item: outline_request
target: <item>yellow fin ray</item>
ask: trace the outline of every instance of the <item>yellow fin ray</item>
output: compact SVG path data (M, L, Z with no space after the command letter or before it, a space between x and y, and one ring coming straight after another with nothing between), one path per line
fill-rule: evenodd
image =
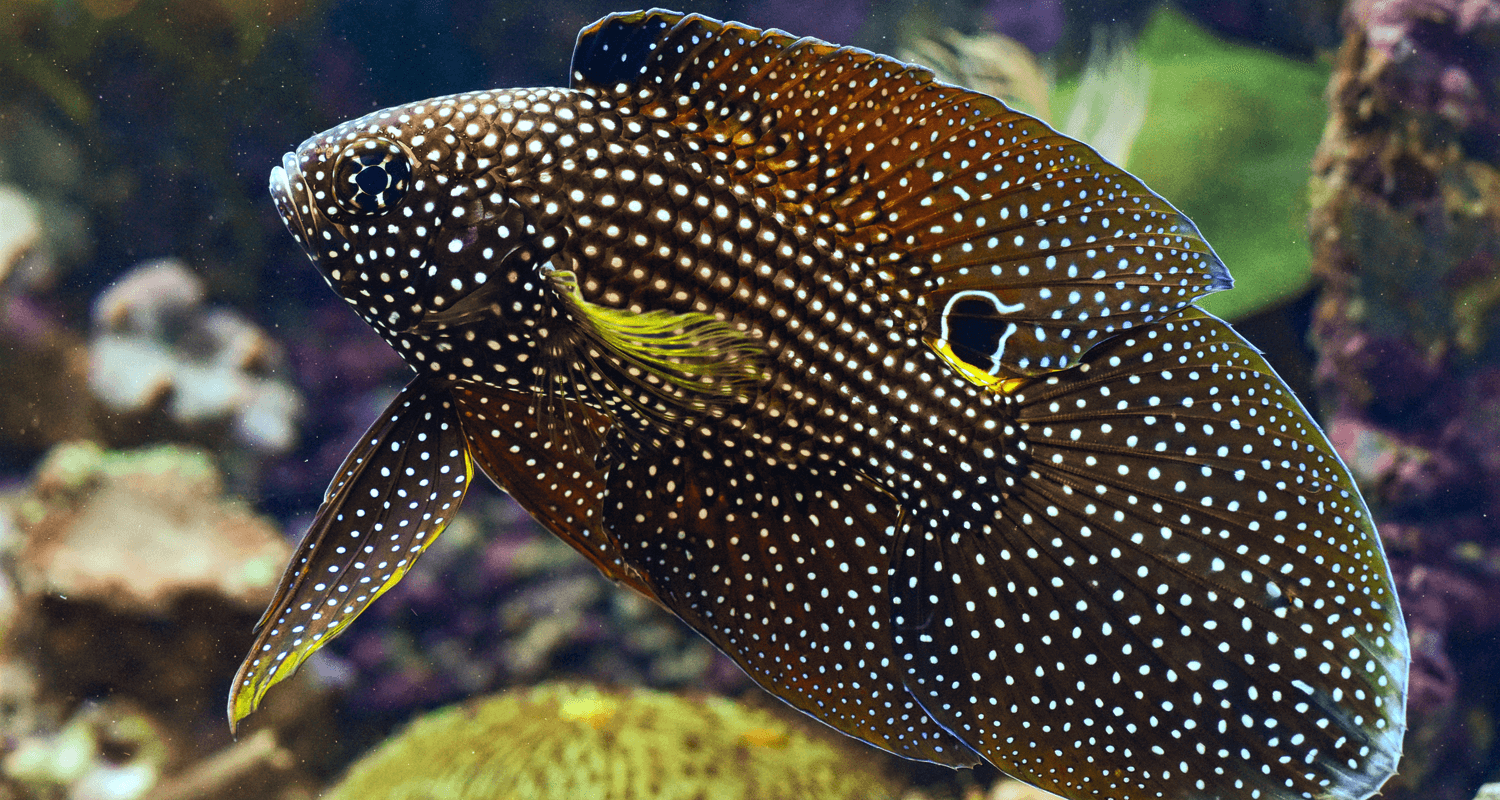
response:
M552 271L549 276L580 322L581 338L565 356L574 360L568 365L575 379L590 385L605 384L610 391L598 392L599 396L614 397L616 417L622 412L647 420L660 430L668 430L700 416L717 416L728 402L747 397L764 377L763 351L749 335L708 313L657 310L638 313L597 304L584 298L571 271Z

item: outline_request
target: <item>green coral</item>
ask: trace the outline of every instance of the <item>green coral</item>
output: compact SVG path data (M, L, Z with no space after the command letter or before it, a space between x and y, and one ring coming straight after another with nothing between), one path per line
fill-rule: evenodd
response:
M1310 164L1329 112L1323 98L1331 70L1330 65L1302 63L1250 47L1220 41L1168 6L1156 12L1137 45L1139 56L1151 70L1148 111L1126 167L1193 220L1229 268L1237 288L1207 297L1200 304L1213 313L1233 319L1303 292L1311 282L1310 255L1306 232Z
M771 713L719 698L694 699L641 689L613 691L575 684L544 684L454 706L426 715L361 759L328 797L332 800L454 800L504 798L511 800L691 800L698 797L719 800L870 800L900 797L902 786L879 771L876 751L809 734Z

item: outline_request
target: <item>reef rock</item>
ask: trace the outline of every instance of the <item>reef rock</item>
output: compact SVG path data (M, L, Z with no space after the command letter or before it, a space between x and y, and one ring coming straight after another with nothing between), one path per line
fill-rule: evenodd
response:
M171 259L139 265L95 300L90 388L110 412L111 441L129 441L129 431L144 431L153 438L185 438L211 442L225 435L234 443L262 453L279 454L293 448L304 403L297 389L276 374L284 368L285 358L278 343L237 312L207 304L205 282L180 262Z
M1331 416L1330 432L1365 491L1386 540L1410 630L1413 653L1407 742L1400 772L1384 789L1382 797L1463 800L1472 796L1498 754L1493 732L1500 695L1491 644L1500 627L1500 327L1500 3L1495 0L1359 0L1348 9L1348 32L1329 91L1332 113L1314 165L1312 227L1315 272L1325 283L1315 314L1314 341L1319 354L1316 377Z
M167 445L133 452L110 452L88 442L55 447L40 464L29 486L0 505L0 797L132 800L136 798L285 797L288 790L317 783L307 769L330 751L326 705L306 678L242 742L230 742L222 704L238 658L291 550L276 527L238 501L223 497L221 474L205 452Z
M21 525L26 542L18 562L22 587L28 594L55 596L77 602L95 602L120 612L156 616L168 615L175 604L195 594L212 596L253 612L267 599L290 552L287 544L275 527L238 502L222 500L221 478L207 455L199 451L166 446L125 454L106 453L93 444L81 443L57 447L38 469L29 499L21 504Z

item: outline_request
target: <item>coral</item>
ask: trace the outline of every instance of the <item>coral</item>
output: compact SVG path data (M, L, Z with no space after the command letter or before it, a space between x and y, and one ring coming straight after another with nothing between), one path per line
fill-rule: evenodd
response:
M154 707L170 707L181 713L217 711L223 676L233 671L235 643L242 642L291 552L277 530L237 502L222 500L219 473L204 453L171 446L130 453L109 453L87 442L56 447L39 467L31 485L17 505L14 574L27 620L16 625L19 636L33 638L48 690L83 697L99 691L122 691Z
M0 499L0 746L0 797L118 800L231 796L269 799L317 782L307 769L329 753L326 706L306 682L293 681L295 697L276 704L256 735L236 744L228 742L222 707L226 682L291 550L274 526L222 494L222 476L204 452L169 446L127 453L107 452L88 442L58 446L45 458L25 491ZM293 759L287 751L295 746L303 760Z
M129 703L113 699L83 704L58 727L12 730L0 755L0 798L23 800L66 797L72 800L200 800L227 796L283 800L310 796L312 783L295 769L296 757L265 730L170 774L184 747L181 735L163 728L160 718Z
M134 800L146 797L160 779L168 748L160 732L148 717L118 703L87 705L54 734L29 736L19 739L0 763L0 774L27 787L40 796L65 791L72 800Z
M87 387L88 356L81 336L64 328L22 290L40 274L47 273L49 258L44 240L46 233L37 201L12 187L0 185L0 353L0 383L6 390L0 393L0 448L40 450L61 440L92 437L96 432Z
M1500 709L1497 670L1489 643L1500 629L1500 384L1500 163L1500 4L1489 0L1362 0L1350 7L1348 32L1329 91L1333 110L1314 164L1312 227L1316 272L1326 283L1315 312L1316 378L1332 417L1329 431L1367 495L1388 545L1411 636L1413 652L1407 745L1400 772L1384 790L1384 797L1460 800L1471 797L1499 752L1493 732Z
M1357 0L1350 11L1364 33L1368 50L1367 77L1380 72L1379 81L1389 90L1389 97L1399 97L1406 113L1433 115L1462 140L1466 150L1493 163L1500 155L1500 51L1492 37L1500 22L1500 7L1486 0Z
M121 612L163 616L177 603L195 594L212 594L250 611L266 598L290 552L276 530L241 504L220 500L222 488L217 470L204 453L169 446L129 453L107 453L91 443L78 443L57 447L39 467L28 497L20 504L19 519L25 545L18 554L18 575L24 592L68 597L75 602L95 602Z
M42 237L42 229L36 204L29 197L13 187L0 184L0 286L3 286L21 263L35 252Z
M304 405L300 392L283 376L288 364L280 344L238 312L206 304L207 287L202 279L176 259L140 264L94 301L92 336L88 341L60 321L57 306L25 285L46 281L46 226L29 196L0 187L0 347L9 353L0 363L0 380L8 389L0 395L0 447L37 451L67 440L93 440L126 446L161 440L194 441L231 454L236 477L259 470L261 462L294 448ZM19 274L3 277L19 264Z
M149 431L151 438L215 441L225 435L254 451L273 454L285 452L293 446L304 403L297 389L275 374L284 369L285 358L276 342L237 312L205 305L205 284L179 261L167 260L140 265L95 300L90 387L112 414L110 430L116 442L130 437L125 431Z
M0 133L0 181L6 184L9 192L20 193L27 209L7 208L0 226L13 227L24 220L36 223L35 249L18 279L11 284L12 289L36 290L56 285L65 265L85 264L96 247L84 211L84 199L90 191L84 150L75 132L55 123L28 106L26 95L8 93L0 102L0 117L7 121Z
M706 797L722 800L849 800L899 797L902 787L879 768L872 752L827 731L790 724L779 716L719 698L692 698L639 689L610 691L584 685L548 684L473 701L426 715L358 761L329 796L333 800L372 800L438 797L455 799L504 797L519 800L573 800L608 797L617 800L671 800Z

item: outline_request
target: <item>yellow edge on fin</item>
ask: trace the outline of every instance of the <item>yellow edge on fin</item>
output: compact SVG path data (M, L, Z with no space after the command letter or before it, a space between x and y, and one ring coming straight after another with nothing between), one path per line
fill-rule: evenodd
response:
M966 379L997 394L1010 394L1030 379L1022 377L1008 377L990 374L964 361L954 353L951 346L946 340L936 337L930 337L926 343L955 370Z
M242 663L233 680L228 705L229 722L232 736L236 733L238 723L257 709L270 688L293 675L303 662L327 643L338 636L366 609L402 579L418 559L414 556L404 568L396 570L370 597L360 612L348 616L336 625L318 635L313 641L290 652L287 657L263 670L257 668L254 657L267 636L265 626L271 623L295 587L286 583L286 579L257 626L257 637L249 655ZM449 517L442 525L433 528L416 556L420 556L446 529L453 518ZM465 450L463 457L466 472L465 487L472 483L475 467L473 457ZM248 691L244 690L245 683L251 672L259 672ZM298 562L295 557L288 569L296 567ZM324 516L320 511L316 525ZM315 531L309 531L308 537L315 535ZM324 511L330 506L325 503Z

